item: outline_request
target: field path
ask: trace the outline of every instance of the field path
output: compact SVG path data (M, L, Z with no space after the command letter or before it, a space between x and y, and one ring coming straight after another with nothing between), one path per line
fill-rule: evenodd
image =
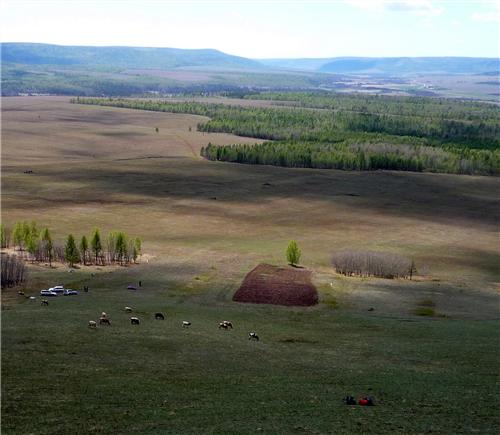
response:
M186 145L186 146L191 152L195 158L199 159L201 158L200 156L195 150L192 144L193 143L191 143L183 137L178 134L175 134L174 132L175 137L176 137L182 142Z

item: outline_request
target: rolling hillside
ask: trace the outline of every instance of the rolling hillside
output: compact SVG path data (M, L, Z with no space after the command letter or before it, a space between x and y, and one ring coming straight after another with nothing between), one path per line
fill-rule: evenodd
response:
M241 57L229 55L213 49L198 49L194 50L170 48L118 47L64 46L46 44L24 43L2 43L2 63L8 62L17 64L36 65L87 66L99 66L137 68L160 68L167 69L185 67L209 66L231 68L259 69L263 66L255 61Z
M487 100L497 100L498 94L499 58L362 58L358 57L282 59L251 59L226 54L215 49L184 49L168 48L65 46L31 43L3 43L1 52L2 70L2 96L53 94L55 95L110 96L147 96L159 94L240 92L249 90L310 90L325 89L346 92L361 92L403 95L416 95L475 98Z

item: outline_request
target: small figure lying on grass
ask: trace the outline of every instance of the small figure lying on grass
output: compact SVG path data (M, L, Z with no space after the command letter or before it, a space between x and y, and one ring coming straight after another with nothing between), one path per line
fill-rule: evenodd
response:
M374 406L373 398L369 396L368 397L364 397L359 399L358 402L359 405L364 406Z
M356 403L356 401L353 396L348 395L343 398L343 402L347 405L356 405L358 404L362 406L374 406L374 402L372 397L369 396L360 398Z

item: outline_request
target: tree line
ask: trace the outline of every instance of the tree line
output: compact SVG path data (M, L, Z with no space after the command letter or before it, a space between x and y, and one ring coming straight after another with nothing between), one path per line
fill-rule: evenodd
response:
M300 107L272 108L234 106L222 104L204 104L196 102L176 102L157 100L136 100L93 98L79 98L72 101L78 103L131 108L145 110L195 114L209 117L209 121L198 124L197 129L204 132L222 132L274 141L252 146L246 145L221 146L219 150L211 144L202 150L202 155L208 159L253 164L266 164L282 166L363 170L383 169L493 175L500 175L500 122L497 109L481 103L454 103L447 100L425 102L432 99L409 97L392 100L390 96L377 99L373 97L340 97L336 95L330 99L340 105L341 109ZM310 96L302 93L278 94L280 98L290 97L305 105L327 106L328 97L324 96ZM485 115L485 122L476 120L478 113ZM364 113L363 110L380 110L376 113ZM425 115L427 107L430 111L430 116ZM402 114L395 114L397 108ZM367 107L360 105L366 101Z
M25 222L16 222L11 233L2 225L0 231L2 238L2 248L12 247L19 252L24 259L33 262L45 262L51 265L54 261L67 263L71 266L80 263L84 265L103 265L116 264L125 265L136 262L141 254L142 244L140 238L132 238L122 231L111 231L104 239L97 227L88 238L85 234L77 240L72 234L68 235L64 242L54 242L50 230L46 228L39 230L37 223L33 221L29 223Z
M374 133L396 136L406 136L424 139L426 145L439 146L446 144L454 144L465 148L496 149L500 148L500 112L497 106L491 104L440 99L441 104L430 98L404 97L360 97L335 95L328 97L310 97L303 93L278 94L278 96L295 98L303 107L273 108L249 107L221 104L190 102L174 102L162 100L139 100L103 98L77 98L70 101L75 103L100 105L177 113L188 113L210 117L210 121L197 125L200 131L230 133L270 140L295 140L329 142L344 139L353 133ZM325 100L331 102L331 106L321 103ZM266 94L258 94L258 98L265 98ZM268 99L276 94L270 93Z
M414 96L373 95L360 93L336 93L329 91L292 92L262 92L241 94L239 98L254 100L267 100L278 106L292 106L325 109L363 113L382 113L400 116L414 116L424 118L435 118L453 120L493 122L499 124L499 113L498 106L490 103L452 98L434 98Z
M254 145L240 144L218 146L210 143L201 149L200 154L209 160L251 164L259 164L289 167L353 170L397 170L421 172L420 171L446 173L496 175L500 175L500 153L487 150L470 150L458 148L437 148L420 145L413 146L407 145L396 145L388 143L371 143L359 144L355 142L344 141L340 143L326 144L303 142L266 142Z

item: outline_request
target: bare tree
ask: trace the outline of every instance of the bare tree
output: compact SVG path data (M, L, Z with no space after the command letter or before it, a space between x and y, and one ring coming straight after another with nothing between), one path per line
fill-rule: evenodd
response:
M9 255L5 254L1 256L1 288L17 285L21 283L25 280L27 272L25 264L23 260L19 256L15 255Z
M416 272L415 263L406 257L395 253L375 251L344 251L335 254L332 259L332 264L336 272L340 273L347 276L360 276L364 277L371 276L386 278L405 278L410 277Z

